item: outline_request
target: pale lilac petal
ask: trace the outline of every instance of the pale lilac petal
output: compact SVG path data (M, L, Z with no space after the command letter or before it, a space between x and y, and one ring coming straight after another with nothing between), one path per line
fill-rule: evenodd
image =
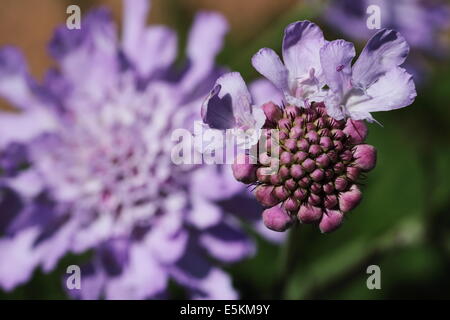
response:
M154 72L161 70L166 70L175 60L177 53L177 38L175 32L168 28L163 26L154 26L146 29L141 39L141 43L139 45L139 50L133 58L136 67L140 75L144 77L150 75Z
M25 282L30 278L34 269L38 263L38 257L36 253L33 249L33 243L38 233L38 228L29 228L10 238L7 237L0 239L0 286L4 289L8 291Z
M320 48L326 43L321 29L316 25L308 21L301 21L299 22L291 23L285 30L283 42L283 57L284 63L289 72L289 77L290 85L299 78L303 78L310 73L310 69L314 68L316 75L321 73L320 55L319 57Z
M214 88L203 105L202 108L202 117L204 122L214 129L227 129L246 124L253 128L253 122L254 120L251 113L251 97L246 85L240 74L236 72L232 72L222 76L217 80Z
M288 90L288 72L286 68L281 61L278 55L271 49L267 48L263 48L258 51L252 58L252 64L255 69L269 80L278 88L283 91Z
M31 168L23 172L12 178L8 179L8 183L15 191L19 192L22 196L26 197L31 198L36 196L43 190L44 186L42 179L35 170Z
M280 90L275 87L271 82L265 79L259 79L252 82L249 87L250 92L254 102L254 106L260 106L267 102L272 102L280 106L283 100L283 95Z
M222 222L205 230L201 235L199 241L207 250L210 255L224 262L235 262L251 255L255 252L254 244L250 241L246 234L236 227L231 223Z
M378 81L368 88L366 97L362 92L359 96L353 95L349 98L347 107L354 120L360 120L367 116L366 113L378 111L387 111L402 108L411 104L414 100L416 96L415 86L411 75L405 71L405 69L398 67L388 72L384 76L380 77Z
M30 87L31 81L27 69L27 64L21 52L13 47L7 46L0 49L0 96L6 99L13 105L22 109L28 109L35 99L31 86Z
M237 294L233 288L231 280L229 276L221 270L214 267L207 260L200 252L198 248L191 239L184 255L171 269L171 274L176 281L190 289L193 293L193 298L198 299L237 299Z
M222 47L224 41L224 37L227 32L229 27L225 18L220 14L213 12L204 11L199 13L195 16L194 23L189 33L187 47L188 65L188 69L180 84L180 88L185 92L190 92L202 85L211 73L215 73L214 62L216 56Z
M48 110L41 108L33 108L33 109L25 111L21 113L10 113L2 112L0 115L0 146L4 146L10 143L23 143L28 142L33 139L44 133L53 131L57 126L56 120Z
M126 54L131 57L135 58L136 54L139 50L140 45L145 28L146 24L147 17L150 9L150 2L147 0L124 0L123 3L124 9L123 28L123 32L122 45ZM148 59L153 59L158 58L153 56L151 57L145 57Z
M165 289L167 284L168 279L167 274L162 266L159 265L148 252L148 247L140 244L133 244L129 253L129 260L122 273L118 276L109 278L106 284L105 293L107 299L112 299L116 300L121 299L132 299L132 300L149 298L157 294Z
M197 14L194 20L194 22L189 33L187 48L187 54L190 60L195 63L212 63L215 57L221 49L223 45L224 34L228 31L228 23L222 15L217 13L204 11Z
M335 40L324 45L320 51L320 55L324 76L325 74L326 83L334 93L342 96L346 92L351 88L351 76L352 74L351 63L356 54L354 46L352 43L341 40Z
M403 37L397 32L392 30L384 29L375 34L368 42L353 67L353 77L354 85L365 89L375 82L381 76L390 70L402 64L408 55L409 51L409 46Z

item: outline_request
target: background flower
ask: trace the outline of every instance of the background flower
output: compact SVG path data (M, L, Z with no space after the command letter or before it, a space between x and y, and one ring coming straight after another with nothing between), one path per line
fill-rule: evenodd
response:
M90 250L92 257L82 269L82 289L68 292L78 298L136 299L166 297L170 278L186 288L191 298L237 298L229 276L210 261L210 257L223 262L234 262L253 254L255 247L239 226L240 222L217 203L245 190L232 182L228 169L195 165L175 165L171 160L173 130L180 128L192 129L194 121L199 119L198 108L208 87L224 71L213 63L228 27L223 16L210 12L201 12L196 16L187 41L187 61L185 69L179 70L173 66L178 51L175 32L163 26L145 26L149 2L145 0L127 0L125 6L122 41L117 38L117 29L106 9L96 9L84 16L80 30L70 30L63 26L57 29L48 47L59 66L50 70L41 84L29 75L22 54L12 46L0 50L0 93L20 109L15 113L3 113L0 118L3 173L1 180L5 203L1 229L4 234L0 241L0 285L7 291L29 280L36 266L47 272L54 269L59 260L69 252L79 254Z
M427 67L415 103L407 109L376 114L376 119L385 126L369 125L368 143L377 146L378 152L377 168L370 173L370 182L364 189L364 200L338 232L322 236L316 228L304 228L289 235L296 244L295 249L273 245L255 234L258 250L251 258L224 268L232 277L234 286L242 298L304 298L379 299L402 298L449 298L449 235L450 187L448 179L450 155L449 137L450 110L449 106L450 66L448 58L441 50L440 46L432 46L432 54L419 52L417 47L412 47L409 60L414 56L420 57L411 61ZM199 9L218 10L226 16L231 28L224 47L217 58L220 65L228 66L230 70L239 70L245 81L249 83L260 76L250 63L255 52L264 47L272 48L281 56L281 36L285 26L294 21L308 19L322 28L327 39L350 38L337 26L331 26L324 21L325 2L292 0L234 0L220 1L198 0L153 0L149 22L168 25L175 29L180 40L180 53L186 42L194 15ZM71 0L3 0L0 12L0 43L20 46L29 63L29 70L38 80L53 62L45 55L45 47L55 25L64 22L67 16L65 11ZM53 272L44 274L38 268L30 281L12 291L0 292L1 298L66 298L61 288L61 276L65 274L68 265L90 260L90 254L77 255L71 254L62 259ZM261 208L255 209L249 197L237 192L232 198L217 200L222 207L242 215L259 216ZM83 14L91 7L102 4L112 9L113 17L120 23L122 15L121 0L79 0ZM382 273L382 290L367 290L367 267L372 264L379 265ZM0 207L0 222L10 218L13 211L5 211L4 205L13 206L15 197L5 190ZM448 43L449 33L434 31L430 39L439 39L442 44ZM185 297L184 292L171 283L171 297ZM260 95L267 91L264 84L256 88ZM1 108L12 108L4 100L0 99ZM255 104L259 105L269 99L257 97ZM357 55L364 44L365 37L356 47ZM18 169L28 166L20 160ZM361 1L352 1L356 5Z

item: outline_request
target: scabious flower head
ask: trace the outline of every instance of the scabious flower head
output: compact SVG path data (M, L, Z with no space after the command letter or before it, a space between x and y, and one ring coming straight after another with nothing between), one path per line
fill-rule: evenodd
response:
M259 202L267 208L263 213L263 219L266 226L274 231L284 231L298 219L302 223L318 222L322 232L329 232L337 228L342 222L343 214L355 208L361 200L361 193L359 187L360 176L374 168L376 161L376 149L364 143L367 132L364 122L349 119L348 121L332 119L327 113L323 103L314 103L308 110L290 105L282 109L270 103L269 104L278 110L276 118L271 118L267 128L276 129L279 133L280 154L272 155L269 149L267 154L261 154L257 163L245 162L242 157L237 157L233 169L236 179L245 183L252 183L256 185L255 194ZM276 161L279 169L274 173L267 173ZM273 131L267 131L268 136Z
M331 232L341 225L345 214L355 208L361 202L360 178L376 166L376 148L365 143L368 131L363 120L374 121L371 112L391 110L407 106L412 103L416 95L414 84L410 75L401 66L409 52L408 44L399 33L392 30L381 30L369 41L355 64L351 65L355 52L353 45L343 40L326 41L318 26L308 21L301 21L289 25L286 29L283 44L284 65L272 49L261 49L252 59L253 66L277 87L284 101L266 101L259 106L253 106L253 110L262 110L266 119L258 144L251 144L246 153L237 157L232 168L235 178L241 182L255 185L255 197L267 209L262 213L264 224L270 229L283 232L298 221L305 223L317 223L322 232ZM245 85L237 72L223 76L240 80L232 82L234 92L226 86L221 86L222 100L211 99L218 93L213 90L205 103L209 117L203 118L206 125L212 125L217 119L231 123L235 117L240 117L239 108L233 107L243 101L238 93L246 90ZM305 83L305 74L311 75ZM234 110L230 114L224 110Z
M198 106L214 81L224 71L213 63L215 56L220 49L227 25L223 17L215 13L203 12L196 17L188 39L187 54L189 62L183 72L176 72L173 65L177 50L175 33L162 25L147 27L145 23L149 5L145 0L126 0L122 43L118 41L114 24L108 12L102 9L91 12L82 19L81 30L58 29L50 44L50 51L59 63L59 68L50 70L43 84L38 84L28 75L23 57L16 49L9 47L0 50L0 94L18 107L20 113L3 113L0 117L2 216L0 220L0 286L8 290L27 281L37 266L47 272L53 269L61 257L70 252L79 253L91 250L93 258L82 270L81 289L68 292L79 298L128 298L133 299L165 297L169 280L173 279L186 288L193 298L233 298L237 296L226 273L214 265L209 257L225 262L233 262L253 253L253 245L241 230L236 217L228 215L218 204L243 189L221 168L192 165L175 165L171 158L173 130L181 128L190 129L198 116Z

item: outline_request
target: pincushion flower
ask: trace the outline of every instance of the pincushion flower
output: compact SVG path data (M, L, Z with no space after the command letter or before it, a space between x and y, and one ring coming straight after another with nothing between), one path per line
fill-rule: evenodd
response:
M282 48L286 67L272 50L262 49L252 59L253 66L274 84L284 96L285 100L280 103L268 100L260 106L266 117L262 135L263 143L259 143L256 156L254 150L238 155L232 168L235 178L243 183L254 185L256 198L266 208L262 213L264 224L270 229L283 232L297 222L306 223L317 223L322 232L331 232L342 224L345 214L355 208L362 199L360 179L376 165L376 148L365 143L368 131L363 120L374 121L370 112L391 110L407 106L413 102L416 92L410 75L401 67L410 49L400 34L392 30L381 30L370 40L357 61L351 66L355 53L353 45L343 40L325 41L319 28L308 20L290 24L286 29ZM233 115L224 112L232 103L242 101L239 94L246 91L243 81L236 81L230 84L241 89L222 87L223 92L233 92L226 101L214 101L209 97L206 103L209 112L222 119ZM312 70L310 80L319 85L305 89L304 82L296 82L307 70ZM288 97L294 87L297 94L294 99ZM203 118L207 126L215 118ZM227 76L239 79L238 74L234 73ZM276 167L276 172L267 169ZM308 97L305 92L313 92ZM273 141L274 134L279 137Z
M188 67L177 73L173 66L177 50L176 34L165 26L145 26L149 3L144 0L125 0L123 40L118 41L114 24L108 12L101 9L92 12L83 18L81 30L58 29L50 44L50 50L60 67L50 70L43 84L35 82L27 72L24 59L18 50L8 47L0 49L0 94L18 108L20 112L0 114L0 126L2 211L0 221L0 287L9 290L29 280L35 268L40 267L46 272L50 271L66 253L92 252L92 260L82 268L81 290L70 290L70 294L79 298L136 299L166 297L169 279L173 279L186 288L192 298L237 298L230 279L213 261L233 262L252 254L254 246L241 230L236 216L227 214L231 209L218 205L244 189L222 168L198 165L175 165L171 159L171 131L181 128L191 129L198 116L198 106L214 81L223 71L213 63L215 56L220 49L227 26L223 16L205 11L196 16L187 44Z

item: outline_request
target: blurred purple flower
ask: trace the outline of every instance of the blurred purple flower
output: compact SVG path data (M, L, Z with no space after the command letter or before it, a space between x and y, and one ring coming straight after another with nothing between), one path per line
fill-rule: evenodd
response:
M449 31L450 27L450 6L442 0L363 0L359 1L345 0L333 0L330 5L326 10L324 16L324 22L329 24L349 37L362 41L368 39L379 30L372 30L367 27L367 21L370 16L367 12L368 6L375 5L380 8L381 18L381 28L393 29L401 33L409 44L414 49L411 57L407 63L406 69L419 78L423 78L426 67L426 62L419 52L434 56L438 58L444 56L448 49L448 44L443 41L443 34Z
M211 262L210 257L223 262L234 262L252 254L255 247L240 228L237 217L226 212L237 213L236 200L242 205L239 209L250 220L257 215L256 207L225 167L205 166L177 166L171 162L171 131L178 128L192 129L194 120L200 119L198 107L214 81L224 71L215 65L214 59L221 47L227 24L223 17L215 13L203 12L196 16L187 44L187 67L179 73L172 67L178 51L175 32L163 26L145 26L150 3L144 0L125 1L123 40L118 42L116 28L107 10L94 10L83 18L81 31L58 28L50 44L50 52L59 64L59 68L50 70L43 84L36 83L29 75L22 54L12 47L0 49L0 94L19 109L20 113L2 113L0 117L1 176L0 181L2 192L0 228L0 286L8 291L29 280L35 268L40 267L46 272L50 272L67 252L81 253L91 249L94 257L82 270L82 289L70 291L74 297L87 299L156 298L165 296L169 279L173 279L186 288L192 298L237 298L229 276Z

